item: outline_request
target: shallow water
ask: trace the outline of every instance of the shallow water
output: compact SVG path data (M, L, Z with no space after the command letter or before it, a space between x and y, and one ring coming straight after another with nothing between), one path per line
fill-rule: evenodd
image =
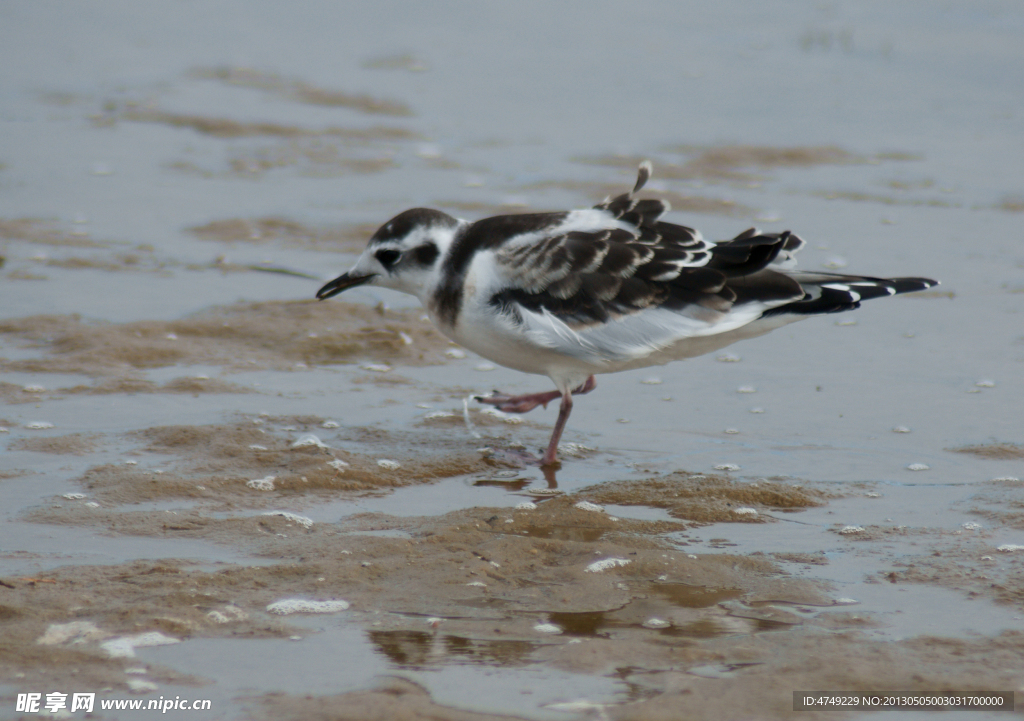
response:
M7 2L0 11L0 128L0 581L0 705L13 710L16 693L85 687L109 698L130 697L129 678L156 684L138 697L185 695L214 699L213 711L188 718L301 718L349 707L366 717L412 713L625 718L789 718L791 691L838 684L825 670L843 658L860 690L976 692L1024 688L1021 482L1024 477L1024 324L1022 92L1015 74L1024 12L1013 2L774 4L769 12L741 4L642 3L625 16L612 4L415 5L398 1L368 7L224 2L198 16L172 4ZM310 301L320 282L346 270L378 224L409 206L430 205L473 220L494 213L584 207L630 187L639 158L656 166L646 193L672 201L671 220L699 227L708 238L730 237L752 224L805 237L800 266L883 276L939 277L939 288L805 321L699 359L606 377L577 406L563 441L578 445L553 478L479 451L544 445L557 410L551 407L508 422L464 401L479 392L543 390L548 382L453 354L408 296L363 287L322 305ZM36 641L51 624L88 620L110 636L159 629L182 643L143 649L128 663L104 658L93 640L41 651ZM353 607L339 616L273 618L265 605L289 596L346 598ZM733 590L706 607L670 610L651 585ZM592 574L588 562L621 557L634 563ZM246 614L225 625L210 619L230 606ZM603 504L605 513L575 509L578 500ZM291 447L309 433L325 447ZM273 492L245 484L274 476Z

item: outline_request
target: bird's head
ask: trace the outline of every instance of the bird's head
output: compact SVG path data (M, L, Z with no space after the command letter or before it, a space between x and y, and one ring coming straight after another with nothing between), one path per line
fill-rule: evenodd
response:
M464 222L437 210L416 208L400 213L382 226L371 238L366 248L356 263L350 270L326 284L318 292L316 297L321 300L329 298L347 289L364 284L378 285L422 297L437 279L442 258Z

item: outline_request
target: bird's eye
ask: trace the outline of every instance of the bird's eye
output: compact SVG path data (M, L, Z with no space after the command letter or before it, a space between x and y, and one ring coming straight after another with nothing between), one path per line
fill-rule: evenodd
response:
M376 258L384 267L388 269L396 263L402 255L399 251L392 249L383 249L375 253Z

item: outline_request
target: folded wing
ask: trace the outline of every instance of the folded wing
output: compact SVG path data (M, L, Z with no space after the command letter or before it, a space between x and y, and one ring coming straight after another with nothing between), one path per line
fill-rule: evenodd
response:
M798 282L768 266L788 259L804 243L790 232L763 234L752 228L726 243L706 242L695 229L660 221L669 206L662 200L638 200L634 196L648 177L643 166L635 190L599 204L592 210L567 214L563 222L541 234L536 232L496 248L495 261L499 288L489 302L506 321L545 346L588 357L597 362L617 362L643 356L689 337L724 332L755 320L767 309L804 298L805 293Z

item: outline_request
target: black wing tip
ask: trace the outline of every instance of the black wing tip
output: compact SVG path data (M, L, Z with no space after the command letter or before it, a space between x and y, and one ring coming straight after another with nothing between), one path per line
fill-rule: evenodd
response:
M907 290L899 290L896 292L913 292L918 290L922 290L941 285L941 281L933 279L918 277L909 277L905 278L895 278L892 282L904 285L909 286Z
M927 278L913 277L889 278L890 279L848 276L835 276L810 284L819 288L819 294L815 295L809 293L801 300L775 307L763 313L764 317L786 314L803 315L814 315L841 312L858 308L862 301L901 294L921 291L939 285L939 281Z

